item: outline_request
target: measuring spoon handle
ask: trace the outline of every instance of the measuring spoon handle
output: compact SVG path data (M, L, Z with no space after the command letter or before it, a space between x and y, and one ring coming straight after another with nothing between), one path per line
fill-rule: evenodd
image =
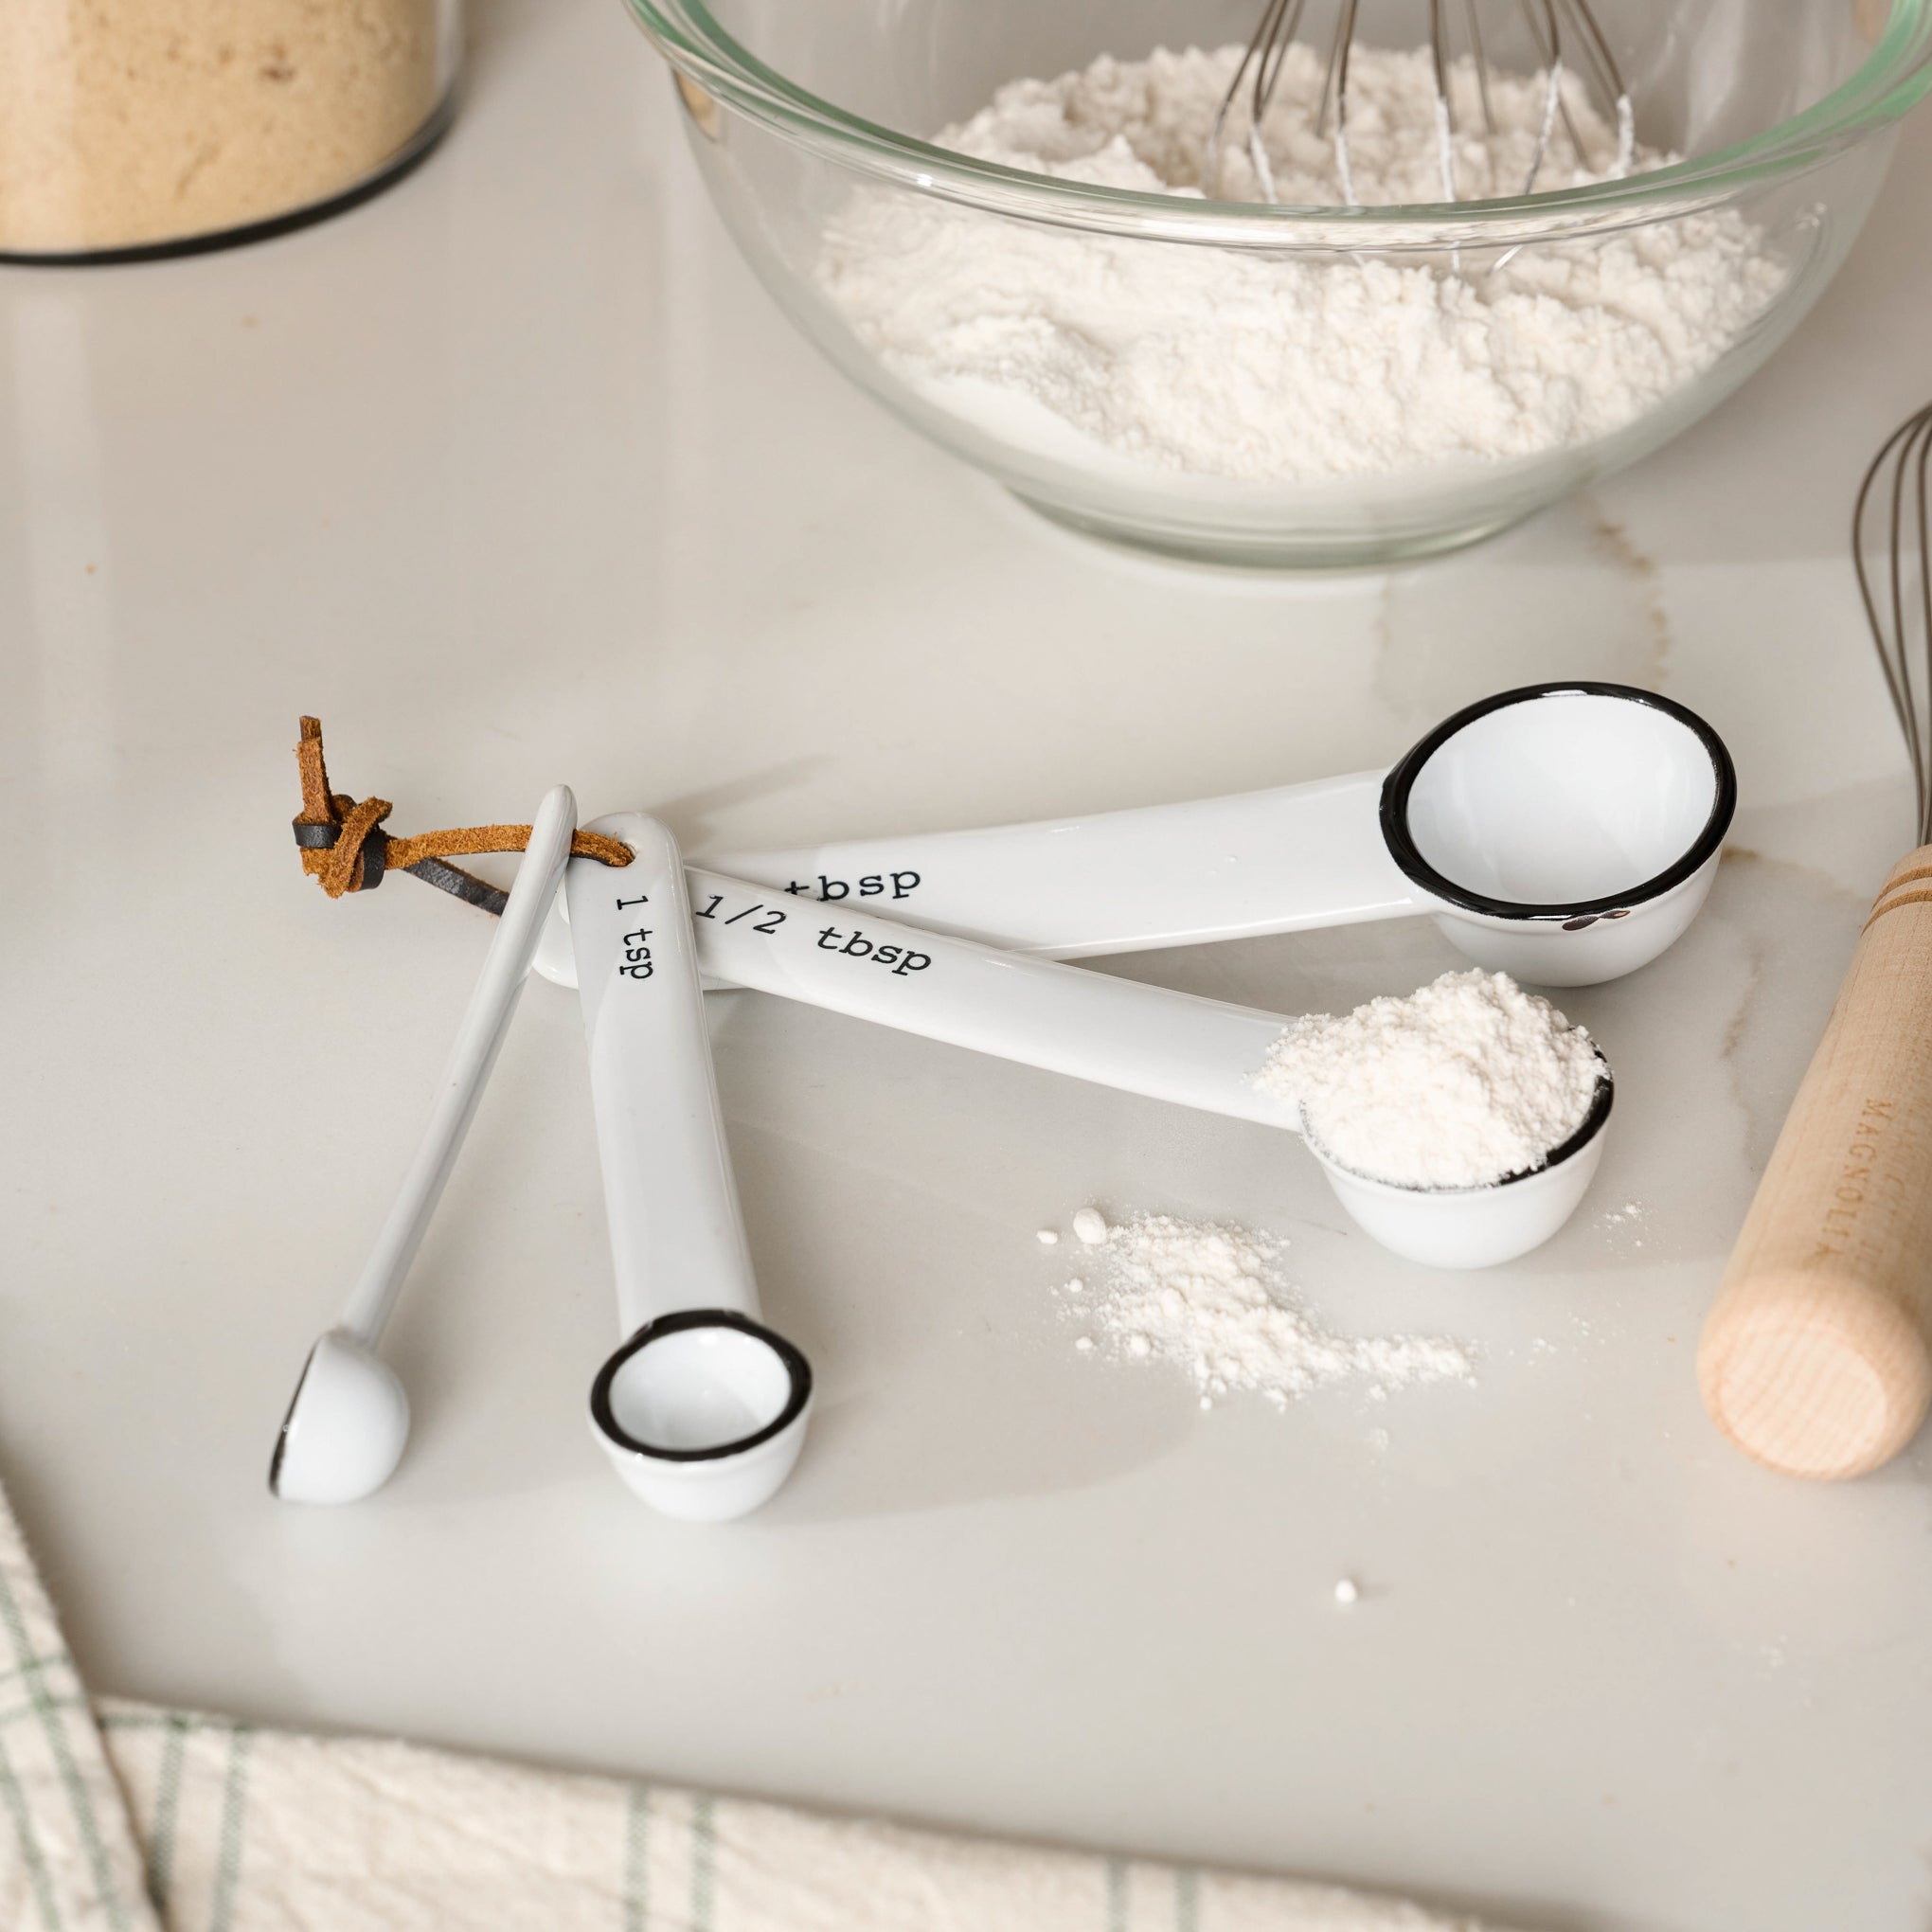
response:
M510 1025L568 854L576 819L576 800L567 786L549 790L534 815L530 837L438 1087L428 1123L337 1325L372 1347L377 1342L450 1176Z
M1253 1086L1252 1078L1287 1022L1280 1017L932 932L693 868L689 874L699 965L707 975L1038 1067L1180 1104L1294 1130L1300 1123L1294 1106Z
M902 917L928 929L1063 958L1253 936L1396 916L1422 909L1414 888L1389 857L1378 822L1383 773L1368 773L1229 796L1025 824L723 856L718 872L851 911Z
M584 858L570 863L565 882L622 1333L628 1335L657 1316L690 1308L724 1309L757 1316L758 1298L719 1102L700 986L685 873L672 835L646 814L625 813L599 818L589 830L617 838L635 854L633 865L617 870Z

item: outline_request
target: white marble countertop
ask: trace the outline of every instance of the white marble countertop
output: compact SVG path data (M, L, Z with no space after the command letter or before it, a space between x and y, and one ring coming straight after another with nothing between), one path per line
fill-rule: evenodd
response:
M1932 1909L1932 1456L1830 1491L1774 1479L1715 1439L1690 1375L1695 1330L1874 886L1907 837L1904 769L1845 560L1852 487L1882 434L1932 390L1932 116L1908 127L1889 188L1844 277L1765 376L1662 456L1480 551L1400 575L1277 583L1140 564L1051 530L886 419L801 345L730 251L678 142L662 74L610 0L481 6L473 91L450 143L417 176L347 219L251 250L146 269L0 275L0 791L5 854L0 1461L98 1689L1015 1832L1400 1887L1557 1932L1923 1932ZM1743 775L1735 850L1693 934L1644 975L1565 1002L1604 1039L1621 1078L1615 1142L1579 1220L1530 1261L1475 1279L1429 1275L1376 1251L1343 1224L1314 1166L1272 1136L740 994L718 1009L721 1070L769 1315L814 1356L824 1403L796 1482L764 1515L718 1533L656 1521L612 1481L581 1416L614 1324L575 1003L533 988L391 1334L418 1422L398 1480L353 1511L277 1509L263 1470L294 1371L351 1276L412 1136L486 936L481 919L411 881L331 905L290 848L296 714L321 713L341 787L395 798L398 830L519 816L558 778L592 812L648 803L714 848L1075 812L1369 766L1474 695L1558 673L1655 684L1718 724ZM1077 1357L1034 1230L1087 1202L1239 1218L1285 1235L1293 1281L1337 1326L1446 1330L1481 1348L1478 1386L1199 1408L1184 1381ZM1289 1010L1407 989L1455 961L1424 922L1123 961L1144 977Z

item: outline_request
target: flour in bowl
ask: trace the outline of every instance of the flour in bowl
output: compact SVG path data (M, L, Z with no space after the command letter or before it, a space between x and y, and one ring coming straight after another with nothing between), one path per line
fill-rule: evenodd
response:
M1309 1138L1339 1165L1371 1178L1416 1188L1476 1188L1537 1167L1584 1124L1604 1071L1591 1037L1541 997L1526 993L1506 975L1474 970L1448 974L1407 997L1377 997L1345 1016L1313 1015L1294 1022L1279 1038L1255 1081L1264 1090L1298 1105Z
M1509 258L1279 254L1172 244L999 217L902 189L865 188L830 221L817 276L860 339L887 367L946 410L1075 463L1281 485L1389 474L1453 460L1498 461L1587 441L1623 428L1713 365L1768 307L1786 272L1759 229L1733 209L1683 214L1590 240L1529 245ZM1198 198L1202 151L1240 48L1098 60L1082 73L1010 82L972 119L936 134L937 144L980 159L1079 183ZM1351 181L1364 204L1442 199L1434 73L1428 51L1357 48L1350 69ZM1494 134L1483 137L1475 67L1464 58L1450 76L1458 115L1457 182L1463 198L1518 191L1544 125L1545 80L1490 71ZM1332 138L1316 125L1326 68L1313 48L1291 43L1263 128L1281 201L1309 206L1342 204ZM1565 98L1589 163L1558 136L1537 182L1547 190L1600 178L1613 168L1618 138L1575 82ZM1223 193L1253 195L1244 108L1225 127ZM1671 158L1640 147L1638 171Z

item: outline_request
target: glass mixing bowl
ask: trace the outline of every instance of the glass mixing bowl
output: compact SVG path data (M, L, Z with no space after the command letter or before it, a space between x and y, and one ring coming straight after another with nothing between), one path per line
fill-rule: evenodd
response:
M1380 206L1277 206L1102 188L979 161L930 144L934 132L973 116L1006 80L1083 68L1098 56L1245 42L1261 0L626 0L674 72L692 144L710 193L745 258L794 322L849 375L911 424L1063 525L1143 547L1212 562L1280 567L1377 564L1442 551L1477 540L1660 446L1734 390L1786 339L1842 263L1883 181L1897 120L1932 84L1932 0L1599 0L1597 9L1635 101L1640 141L1690 159L1627 178L1510 199ZM827 284L827 227L903 199L940 206L949 223L1011 225L1018 244L1072 276L1101 248L1132 277L1143 315L1150 287L1199 304L1203 277L1250 275L1256 263L1379 263L1474 280L1547 257L1554 275L1591 251L1628 246L1662 224L1747 221L1776 286L1709 360L1598 435L1506 457L1452 453L1396 469L1303 479L1203 473L1099 444L1037 402L1017 410L981 385L934 380L912 359L863 335ZM1524 6L1478 0L1494 63L1534 71ZM1362 32L1411 46L1428 28L1421 0L1382 0L1361 9ZM1325 46L1334 0L1315 0L1302 33ZM1359 310L1332 326L1361 329Z

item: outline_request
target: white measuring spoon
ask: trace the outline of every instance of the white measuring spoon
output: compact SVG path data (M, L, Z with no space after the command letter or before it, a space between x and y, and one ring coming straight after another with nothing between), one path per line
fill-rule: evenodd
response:
M1297 1108L1254 1084L1254 1076L1289 1020L1280 1016L1201 998L794 898L697 868L688 873L699 965L707 975L1036 1066L1186 1105L1299 1132ZM1595 1106L1582 1128L1539 1169L1481 1189L1421 1190L1392 1186L1343 1169L1310 1142L1338 1198L1364 1229L1399 1254L1440 1267L1476 1267L1512 1260L1547 1240L1573 1212L1600 1162L1613 1089L1606 1065Z
M284 1500L342 1504L370 1494L392 1475L407 1440L410 1408L401 1383L377 1351L378 1343L452 1170L503 1042L569 852L577 815L570 789L559 786L546 793L534 816L530 838L442 1076L425 1132L361 1274L335 1324L315 1341L277 1437L269 1473L270 1491Z
M1649 962L1681 936L1706 898L1736 803L1735 775L1723 741L1696 714L1654 694L1614 685L1542 685L1494 696L1447 719L1386 773L1368 773L1229 797L987 830L723 856L717 869L803 897L864 904L920 925L1064 958L1427 913L1471 959L1536 984L1575 986L1614 978Z
M1471 959L1534 984L1564 986L1610 980L1649 962L1683 934L1707 897L1736 803L1735 775L1725 744L1701 718L1670 701L1628 687L1564 682L1500 693L1449 718L1389 769L1236 796L1012 826L725 855L718 870L785 891L1046 957L1077 957L1424 914ZM572 971L561 916L546 932L536 970L567 985Z
M780 1487L799 1456L811 1406L812 1370L798 1349L763 1325L718 1101L681 858L668 831L641 813L600 817L591 829L628 845L635 858L619 870L585 859L570 865L566 882L623 1342L597 1376L590 1401L592 1426L626 1484L666 1515L721 1521L755 1510Z

